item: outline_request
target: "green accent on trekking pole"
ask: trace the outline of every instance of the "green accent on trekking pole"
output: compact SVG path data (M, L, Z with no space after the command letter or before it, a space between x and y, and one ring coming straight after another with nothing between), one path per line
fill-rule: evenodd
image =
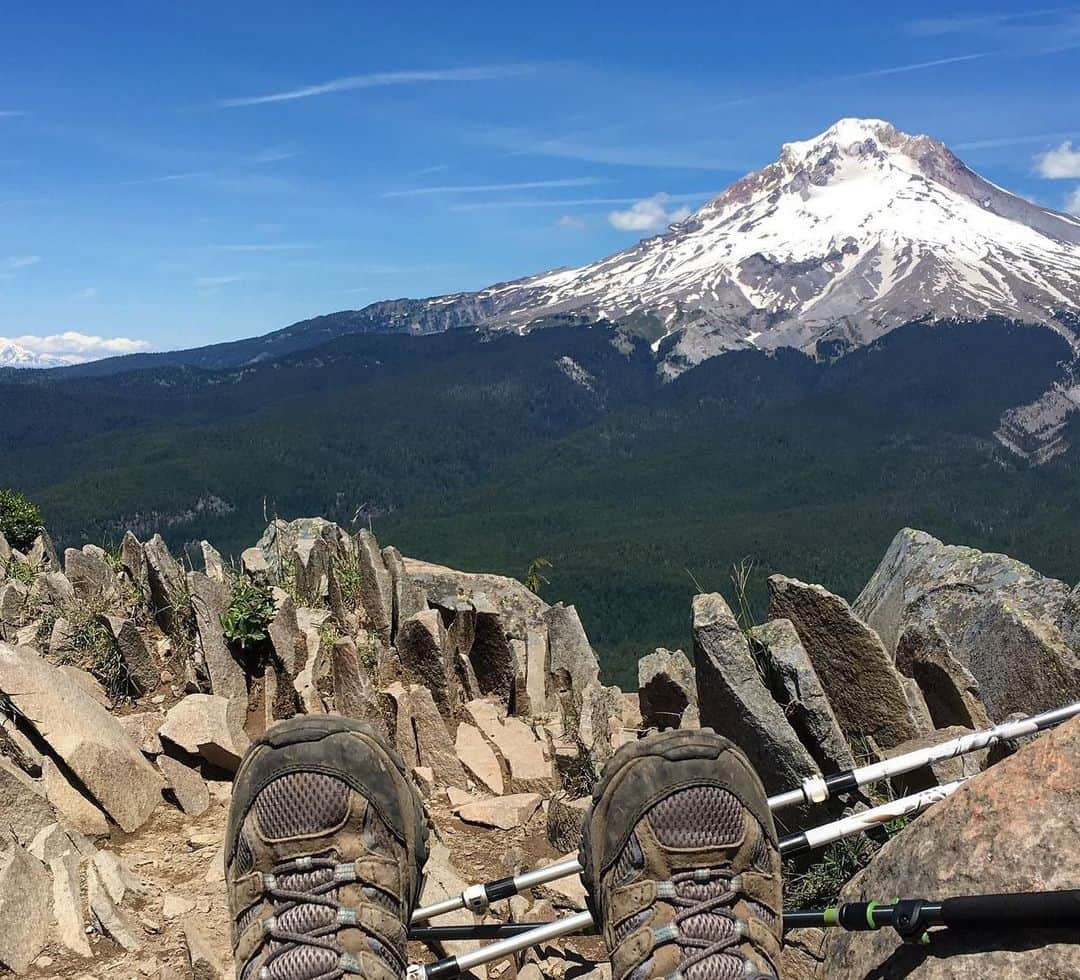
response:
M878 924L875 921L873 915L874 910L878 907L879 903L874 901L867 902L866 911L866 920L868 925L871 930L875 930L879 928Z
M839 926L839 907L829 907L824 911L823 920L825 926Z

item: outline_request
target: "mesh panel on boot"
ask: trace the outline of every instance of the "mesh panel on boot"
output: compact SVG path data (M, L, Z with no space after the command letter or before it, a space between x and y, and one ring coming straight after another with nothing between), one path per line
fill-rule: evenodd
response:
M745 980L746 976L744 962L741 957L727 954L718 954L701 961L685 969L684 976L689 980Z
M254 857L250 845L242 831L238 838L235 860L236 874L239 876L243 876L249 873L254 867Z
M259 793L255 803L255 812L261 833L270 840L280 840L295 836L303 836L331 830L341 824L347 814L350 789L346 783L327 775L310 772L297 772L287 774L275 780Z
M648 820L657 838L662 845L679 848L696 848L729 845L738 840L742 831L744 810L740 801L730 792L714 786L694 786L677 792L660 801L649 811Z
M289 949L270 964L268 971L271 980L315 980L335 970L340 955L330 950L306 946Z
M301 904L280 914L277 919L281 929L289 932L308 933L331 924L336 920L337 916L335 910L327 906L308 904Z
M613 866L611 874L613 884L617 886L627 883L632 880L636 873L644 867L644 857L636 834L631 834L621 853Z

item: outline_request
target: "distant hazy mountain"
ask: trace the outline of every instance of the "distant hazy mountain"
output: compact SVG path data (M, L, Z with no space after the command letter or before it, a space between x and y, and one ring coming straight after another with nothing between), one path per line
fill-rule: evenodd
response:
M50 368L62 366L64 362L58 359L45 355L37 354L14 342L0 339L0 368Z

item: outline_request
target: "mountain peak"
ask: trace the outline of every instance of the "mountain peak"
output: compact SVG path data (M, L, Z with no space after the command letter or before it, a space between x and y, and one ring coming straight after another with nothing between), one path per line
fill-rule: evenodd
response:
M795 159L804 158L821 148L835 146L846 148L854 144L871 140L880 145L896 142L896 138L911 139L908 135L900 132L891 124L884 120L868 118L846 117L839 120L817 136L807 140L794 141L783 144L781 156Z

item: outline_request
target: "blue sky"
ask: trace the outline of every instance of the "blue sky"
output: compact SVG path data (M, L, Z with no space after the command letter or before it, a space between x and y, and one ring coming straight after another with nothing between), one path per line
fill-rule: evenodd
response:
M972 166L995 182L1056 208L1080 207L1080 8L910 2L898 10L880 4L513 3L140 3L8 5L0 20L0 334L42 350L86 352L188 346L262 333L309 316L389 298L471 289L556 266L582 263L628 245L681 208L696 207L739 176L772 160L784 141L812 136L843 116L874 116L945 140ZM113 341L60 339L65 332Z

